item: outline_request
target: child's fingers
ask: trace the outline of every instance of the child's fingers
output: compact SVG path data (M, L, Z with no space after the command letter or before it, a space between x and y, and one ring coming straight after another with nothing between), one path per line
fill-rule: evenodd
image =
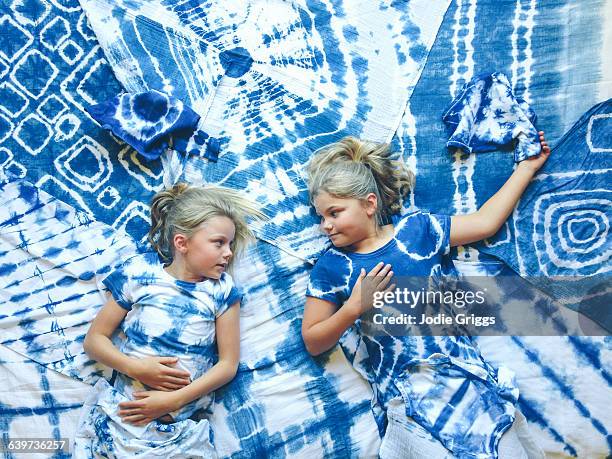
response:
M384 262L380 262L376 264L368 274L368 276L373 277L377 275L384 267L385 266ZM362 268L362 272L366 270Z
M169 375L165 377L163 382L166 383L171 383L183 386L189 384L190 382L189 378L183 377L179 377L171 375Z
M119 403L119 408L123 409L140 408L143 406L143 402L138 400L131 400L133 401L128 401Z
M184 385L186 384L178 384L170 383L166 383L162 386L161 390L166 391L172 391L180 389L186 386Z
M123 409L125 410L120 410L118 411L118 415L123 418L128 416L143 415L144 415L141 411L140 409Z
M189 380L190 376L190 373L184 370L182 370L170 367L168 367L163 370L164 375L177 378L178 379L185 379Z
M382 278L377 287L377 290L382 290L388 285L391 280L393 276L393 271L389 271L385 276L386 277Z
M156 390L167 392L174 390L175 389L166 388L165 386L161 385L151 385L150 387Z
M380 262L372 269L368 275L370 276L377 277L385 276L391 269L391 265L389 264L385 264L384 262Z
M158 357L157 360L160 363L166 365L168 364L172 364L176 363L179 359L176 357Z

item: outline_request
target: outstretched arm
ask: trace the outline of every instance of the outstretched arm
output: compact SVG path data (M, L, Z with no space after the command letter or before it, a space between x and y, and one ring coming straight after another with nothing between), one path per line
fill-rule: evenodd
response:
M240 335L239 320L239 302L235 302L229 309L216 319L215 323L217 344L219 359L206 373L195 380L190 384L173 392L150 391L133 393L135 400L119 403L119 414L124 421L138 425L144 425L166 414L179 409L190 402L211 392L231 381L236 374L239 361Z
M467 244L487 238L495 234L507 219L536 172L540 169L550 155L550 150L544 137L544 132L540 130L541 153L536 157L530 158L519 163L514 172L498 192L485 202L477 212L470 214L452 216L451 221L450 242L451 246L455 246Z

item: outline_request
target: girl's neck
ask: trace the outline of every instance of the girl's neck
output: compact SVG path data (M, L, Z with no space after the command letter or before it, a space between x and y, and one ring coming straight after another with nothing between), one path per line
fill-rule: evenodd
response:
M365 254L372 252L382 247L394 238L394 227L391 223L374 229L371 235L354 244L350 248L350 252Z
M202 276L198 276L193 274L186 269L185 265L175 258L171 264L163 268L169 275L177 279L182 281L195 283L200 282L203 280Z

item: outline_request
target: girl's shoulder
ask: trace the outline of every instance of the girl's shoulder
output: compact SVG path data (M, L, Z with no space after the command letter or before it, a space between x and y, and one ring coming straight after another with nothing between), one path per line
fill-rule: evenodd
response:
M419 210L401 217L395 226L395 238L403 244L410 252L419 253L425 253L429 254L433 252L437 253L441 249L447 251L449 247L450 227L451 221L449 215L435 214Z

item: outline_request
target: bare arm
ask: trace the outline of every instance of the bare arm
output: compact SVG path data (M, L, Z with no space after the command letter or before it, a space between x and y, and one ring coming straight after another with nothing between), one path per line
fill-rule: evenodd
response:
M166 414L179 409L190 402L211 392L231 381L236 374L239 361L240 333L239 326L239 302L236 302L224 313L216 319L215 323L219 361L205 373L190 384L178 390L171 392L150 391L133 393L135 400L119 403L120 410L119 414L124 421L138 425L144 425Z
M385 266L381 261L367 275L375 278L375 282L371 286L375 289L369 292L362 292L362 282L366 275L365 270L362 270L350 296L338 310L336 305L328 301L311 297L307 297L302 325L302 336L308 352L312 355L318 355L332 348L339 340L342 335L361 315L372 307L372 302L363 303L363 298L370 297L373 292L385 290L393 275L390 264ZM395 285L391 285L388 289L392 289Z
M336 305L328 301L307 296L302 325L302 336L306 347L309 353L314 356L318 355L330 349L335 346L344 332L356 321L359 316L358 308L349 305L349 299L339 310Z
M83 343L85 352L93 359L104 364L149 386L161 390L174 390L184 386L189 383L189 372L166 366L175 363L178 359L174 357L154 357L143 359L132 358L119 351L113 344L111 340L112 335L128 313L126 309L122 308L112 297L102 308L92 323Z
M514 172L498 192L485 202L479 210L471 214L453 216L451 220L450 245L455 246L467 244L481 240L494 235L501 227L508 218L533 177L550 155L550 150L544 138L544 133L540 131L540 141L542 148L540 155L526 160L519 163Z

